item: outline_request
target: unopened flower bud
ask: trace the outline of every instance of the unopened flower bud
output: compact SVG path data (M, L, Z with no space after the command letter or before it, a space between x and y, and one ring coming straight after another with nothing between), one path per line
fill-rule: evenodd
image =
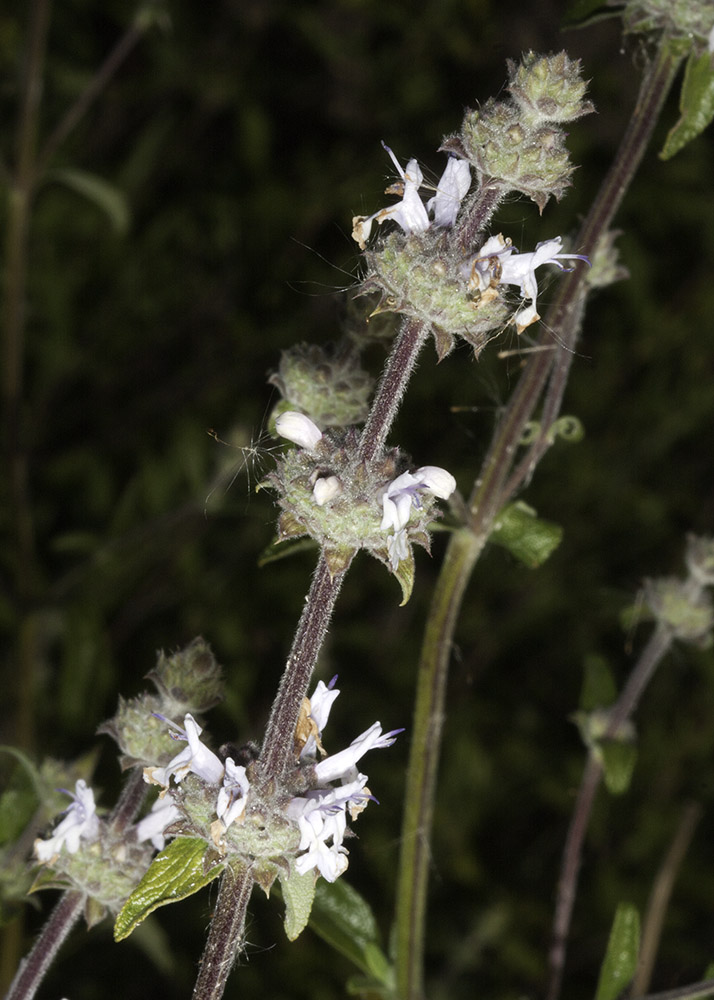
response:
M342 485L337 477L333 475L317 479L313 488L313 496L318 506L322 506L341 494L342 490Z
M313 451L322 438L322 433L315 423L304 414L294 411L287 411L276 417L275 426L279 435L309 451Z

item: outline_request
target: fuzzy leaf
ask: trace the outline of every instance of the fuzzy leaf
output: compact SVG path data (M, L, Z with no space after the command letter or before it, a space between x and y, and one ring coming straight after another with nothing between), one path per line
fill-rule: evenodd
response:
M629 788L637 757L637 748L633 743L619 740L603 740L598 746L599 755L603 768L605 782L609 792L614 795L623 794Z
M692 52L686 66L680 99L681 117L668 134L663 148L659 155L661 159L666 160L672 157L690 141L702 132L714 118L714 60L708 51L698 57Z
M535 510L520 500L503 508L496 519L490 540L506 549L529 568L536 568L546 561L562 540L563 530L559 525L537 518Z
M211 849L202 838L178 837L158 854L134 891L126 901L115 922L114 935L116 941L123 940L152 912L158 907L179 901L195 893L215 879L225 868L225 864L216 864L207 871L203 868L205 855Z
M363 897L342 878L331 884L321 879L317 883L314 903L309 923L313 930L337 951L346 957L363 972L382 985L389 985L393 980L392 968L382 949L378 928L370 906Z
M284 924L287 937L291 941L295 941L308 923L315 895L315 874L312 870L302 875L291 869L290 874L278 876L285 905L285 917Z
M615 683L608 664L603 658L595 655L590 655L585 659L583 683L579 704L580 710L586 713L609 706L615 701L617 693Z
M415 574L415 565L413 551L410 544L408 546L408 556L400 560L397 568L393 573L399 583L402 590L402 600L399 606L404 606L409 601L413 589Z
M130 219L128 203L123 193L113 185L102 178L88 172L72 168L57 168L48 172L47 179L59 182L82 196L91 202L106 215L115 231L119 235L123 235L128 231Z
M632 979L636 970L638 960L640 939L640 925L638 912L635 907L629 904L620 904L615 915L604 960L601 968L595 1000L614 1000L622 994Z

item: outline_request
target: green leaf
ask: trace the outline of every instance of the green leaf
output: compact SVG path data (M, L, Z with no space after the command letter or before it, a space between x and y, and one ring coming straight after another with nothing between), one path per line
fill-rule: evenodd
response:
M615 701L617 692L615 683L608 664L601 656L590 655L585 659L583 683L579 704L579 708L584 712L589 712L612 705Z
M546 561L562 540L563 530L559 525L538 518L534 509L520 500L503 508L496 519L490 540L506 549L529 568L536 568Z
M599 756L603 767L605 783L610 793L616 795L623 794L629 788L637 757L637 747L632 743L615 740L603 740L598 746Z
M613 923L604 960L600 972L595 1000L615 1000L625 989L633 978L638 962L640 935L639 913L633 905L623 903L618 906Z
M206 854L214 852L202 838L178 837L158 854L132 894L128 898L117 917L114 929L115 941L123 940L152 912L161 906L179 901L195 893L215 879L225 868L225 864L217 863L207 868L205 864Z
M309 923L312 929L330 945L378 983L388 987L393 981L392 967L382 949L380 937L375 918L369 905L364 898L342 878L331 884L321 879L317 883L314 903Z
M413 589L415 574L415 563L412 548L408 545L408 555L399 562L397 569L393 571L393 574L399 582L402 592L402 600L399 606L404 606L409 601Z
M287 937L291 941L296 940L307 924L309 920L315 894L315 873L311 870L302 875L291 868L290 874L286 876L281 874L278 876L286 909L284 924Z
M107 217L118 235L123 235L128 231L130 220L130 213L127 200L120 190L104 179L88 172L72 168L57 168L47 172L46 179L60 183L79 194L99 208Z
M318 547L316 542L312 538L306 537L295 539L289 539L281 541L274 541L264 548L258 557L257 565L261 568L270 563L284 559L303 552L312 551L316 551Z
M692 52L686 66L680 99L681 117L668 134L663 148L659 155L664 160L671 158L689 142L704 130L714 117L714 60L708 51L698 57Z
M584 27L602 19L620 16L621 9L611 7L606 5L605 0L574 0L569 5L563 20L563 28Z

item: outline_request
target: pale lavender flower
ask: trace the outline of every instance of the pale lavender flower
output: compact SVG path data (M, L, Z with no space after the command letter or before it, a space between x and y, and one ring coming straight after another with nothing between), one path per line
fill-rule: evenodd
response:
M425 206L419 193L423 180L423 174L416 159L409 159L406 169L402 168L393 152L386 144L381 143L393 162L402 181L398 187L402 197L400 201L367 217L358 216L353 219L353 237L363 250L370 235L373 222L381 224L387 221L395 221L407 235L426 231L433 225L438 228L452 225L455 220L460 204L471 183L470 169L466 161L451 156L437 187L437 193ZM433 211L433 221L429 217L429 211ZM394 193L393 189L388 189L388 193Z
M241 765L236 765L232 758L227 758L225 765L225 773L223 779L223 785L219 792L217 802L217 815L223 822L226 829L244 814L250 785L246 775L246 768Z
M391 746L402 729L391 731L383 735L380 722L375 722L371 727L359 736L345 749L318 762L315 766L316 777L321 784L326 784L332 781L339 780L343 782L354 781L356 774L355 764L370 750L384 748Z
M276 418L275 424L277 432L283 437L308 451L314 450L322 437L322 433L315 423L304 414L297 411L285 411Z
M84 780L80 779L76 782L74 794L63 789L74 801L65 811L64 817L54 830L52 836L45 840L37 839L34 843L34 853L40 863L48 863L59 854L64 846L71 855L77 852L81 841L92 842L97 838L99 830L99 821L97 817L93 791Z
M304 874L316 868L328 882L334 882L348 867L347 851L343 843L347 827L347 810L354 820L372 797L366 786L367 777L357 771L356 763L371 749L391 746L401 729L384 734L378 721L344 750L314 765L314 773L318 786L290 800L286 807L286 814L297 823L300 832L299 855L295 862L297 873ZM319 681L310 699L310 716L318 732L310 735L300 755L301 763L310 764L320 746L319 740L333 704L339 692L334 686L338 678L334 677L328 685Z
M180 812L169 792L156 799L150 812L140 821L135 826L137 841L141 843L147 840L151 840L152 844L157 851L163 850L165 843L164 832L169 825L181 817Z
M188 745L163 768L150 766L144 769L144 781L168 788L172 775L178 784L190 773L194 773L210 784L217 784L222 781L224 774L224 766L218 757L200 741L201 728L190 714L186 714L184 721L185 730L176 726L175 738L187 740Z
M382 530L394 530L388 539L388 552L392 568L396 570L400 561L408 555L407 539L405 529L410 517L412 508L421 508L420 491L428 492L442 499L448 499L457 487L454 477L444 469L432 466L418 468L415 473L405 472L389 484L382 497L383 509Z
M580 260L590 263L585 255L559 253L562 247L562 237L556 237L550 240L537 244L535 251L523 254L515 253L502 257L500 279L501 283L518 285L524 298L530 300L530 304L518 312L514 318L518 334L540 318L536 308L536 303L538 288L535 273L536 269L547 263L553 263L562 270L570 270L560 261L567 260Z
M469 162L450 156L443 174L437 186L436 195L427 202L427 210L433 213L433 225L439 228L445 228L454 224L461 202L468 191L471 184L471 178Z

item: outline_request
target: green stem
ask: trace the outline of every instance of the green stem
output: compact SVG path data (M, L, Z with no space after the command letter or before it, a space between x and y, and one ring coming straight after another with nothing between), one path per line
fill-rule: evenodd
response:
M422 971L429 858L429 836L431 827L443 723L446 683L454 629L464 592L485 540L462 528L452 536L433 597L418 672L412 741L406 787L400 862L398 877L395 938L397 997L418 1000L423 996Z
M550 375L550 384L543 409L548 427L558 416L585 304L584 275L581 270L572 272L562 283L544 324L543 342L554 330L558 346L554 352L534 353L510 400L470 497L470 526L452 537L431 607L419 671L415 734L410 756L396 915L397 996L402 1000L421 1000L423 993L423 948L428 869L428 853L449 659L455 627L467 582L499 511L532 472L546 448L544 431L540 444L510 473L526 422L531 420ZM643 155L677 68L679 60L663 49L646 74L630 124L611 169L582 228L577 245L591 253L608 228ZM595 776L588 797L592 800L599 776Z

